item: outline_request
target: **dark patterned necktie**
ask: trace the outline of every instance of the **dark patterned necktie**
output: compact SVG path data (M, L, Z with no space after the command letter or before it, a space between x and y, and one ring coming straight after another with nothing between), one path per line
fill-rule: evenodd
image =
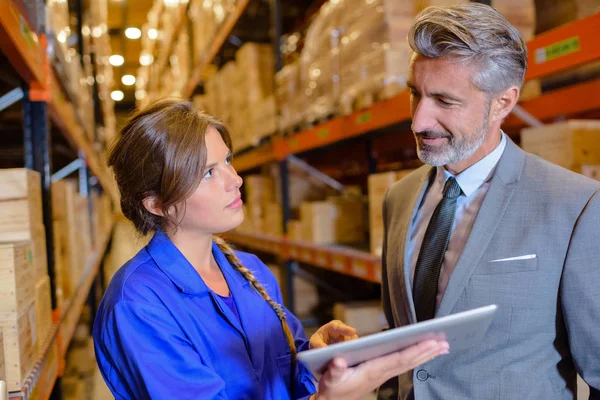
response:
M451 178L446 181L443 193L443 197L434 212L427 228L418 257L415 270L413 286L413 298L418 322L434 318L439 277L441 268L450 237L455 214L457 199L461 193L461 189L455 178Z

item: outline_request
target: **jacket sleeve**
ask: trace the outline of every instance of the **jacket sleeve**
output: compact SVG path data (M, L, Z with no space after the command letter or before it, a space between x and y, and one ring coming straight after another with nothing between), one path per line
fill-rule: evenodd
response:
M590 399L600 399L600 335L597 330L600 325L600 297L597 292L600 285L600 191L597 191L591 198L579 217L572 234L564 266L560 294L563 314L568 334L570 348L577 371L590 387Z
M177 398L182 399L203 399L226 400L224 391L225 383L216 373L203 364L200 356L195 350L168 311L164 308L138 302L122 301L117 303L105 320L101 333L101 340L97 347L108 368L101 368L104 377L116 398L136 400Z

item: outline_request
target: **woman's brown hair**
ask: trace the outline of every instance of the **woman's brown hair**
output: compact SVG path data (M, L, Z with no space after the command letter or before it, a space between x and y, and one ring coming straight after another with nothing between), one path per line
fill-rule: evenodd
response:
M191 103L187 101L169 99L159 101L133 115L123 128L109 155L108 162L113 169L121 197L121 206L124 216L131 221L140 233L146 234L157 229L164 230L178 226L173 213L178 211L178 207L185 206L185 201L198 186L202 178L207 156L205 142L205 136L209 127L215 128L220 134L227 147L232 150L231 137L225 125L215 118L201 112ZM286 315L282 306L273 300L248 268L244 267L230 246L222 239L215 236L213 240L224 254L231 265L249 282L252 287L273 309L280 321L293 357L296 355L296 348L292 334L286 321ZM164 216L155 215L146 209L143 202L146 197L153 197Z

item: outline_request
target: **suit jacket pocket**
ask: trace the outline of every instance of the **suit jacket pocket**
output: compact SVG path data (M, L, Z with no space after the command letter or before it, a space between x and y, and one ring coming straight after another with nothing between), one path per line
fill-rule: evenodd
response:
M484 275L501 274L516 273L534 271L538 269L538 257L534 258L517 260L511 260L495 262L487 262L479 264L473 273L473 275Z

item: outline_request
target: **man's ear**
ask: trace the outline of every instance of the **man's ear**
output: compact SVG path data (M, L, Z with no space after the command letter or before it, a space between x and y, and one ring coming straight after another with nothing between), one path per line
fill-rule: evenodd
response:
M159 216L164 217L164 214L160 206L160 202L156 196L152 194L147 194L142 201L143 204L147 211L155 215Z
M505 119L509 115L513 108L517 104L520 94L520 90L518 86L513 86L508 89L502 92L498 95L493 98L492 105L491 116L492 122L501 121Z

